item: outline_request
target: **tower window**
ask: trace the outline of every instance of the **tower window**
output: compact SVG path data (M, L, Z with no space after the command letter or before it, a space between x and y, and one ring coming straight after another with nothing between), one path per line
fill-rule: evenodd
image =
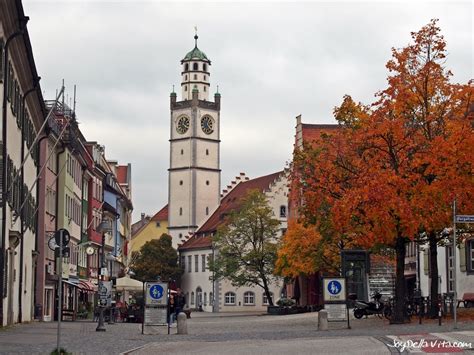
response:
M206 185L209 185L210 184L209 180L206 180Z
M198 63L194 63L193 66L193 70L198 70Z
M182 207L180 207L179 210L179 215L181 216L183 212Z
M206 155L209 155L209 151L210 150L206 149Z
M184 89L184 91L187 91L187 86L185 86Z
M205 93L206 90L206 86L204 86L203 90Z
M197 74L194 74L194 80L197 80Z
M207 65L205 64L203 64L203 71L207 71Z
M206 80L206 75L204 75L203 78L203 80Z
M182 233L179 233L179 237L181 240L182 236Z
M181 179L179 183L181 185L183 185L183 181Z
M209 207L206 207L206 215L209 215Z
M184 153L184 150L182 148L181 150L181 155L185 154Z
M189 69L189 64L186 63L185 66L185 71L188 71Z
M189 80L188 79L188 76L186 74L185 76L185 81Z

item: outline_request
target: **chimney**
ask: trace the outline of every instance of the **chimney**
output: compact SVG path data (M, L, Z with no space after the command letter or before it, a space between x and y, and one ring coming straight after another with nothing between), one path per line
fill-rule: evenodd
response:
M141 213L141 220L143 221L145 218L145 213Z

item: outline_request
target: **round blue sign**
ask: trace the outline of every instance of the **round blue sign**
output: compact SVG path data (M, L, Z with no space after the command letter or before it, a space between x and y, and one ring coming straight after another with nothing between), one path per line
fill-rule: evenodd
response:
M157 300L164 296L163 295L164 291L161 285L153 285L149 290L150 297L155 300Z
M328 292L333 295L336 295L340 293L342 289L342 286L340 282L336 280L333 280L328 283Z

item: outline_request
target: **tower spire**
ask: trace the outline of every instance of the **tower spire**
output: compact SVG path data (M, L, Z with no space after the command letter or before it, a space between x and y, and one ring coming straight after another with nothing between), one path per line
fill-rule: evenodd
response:
M195 37L194 35L195 43L195 48L197 48L197 42L198 38L197 31L197 26L194 26L195 32Z

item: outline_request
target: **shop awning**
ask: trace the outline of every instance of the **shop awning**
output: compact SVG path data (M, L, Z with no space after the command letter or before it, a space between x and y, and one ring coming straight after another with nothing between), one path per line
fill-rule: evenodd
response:
M95 285L90 282L86 280L79 280L79 287L84 290L88 292L95 292L97 288Z

